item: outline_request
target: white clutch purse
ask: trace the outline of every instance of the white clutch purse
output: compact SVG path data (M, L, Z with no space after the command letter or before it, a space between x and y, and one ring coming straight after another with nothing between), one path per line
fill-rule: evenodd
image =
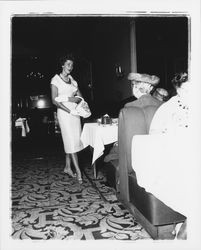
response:
M81 100L75 107L74 112L75 110L75 114L80 116L84 118L87 118L91 116L91 112L88 104L83 98L79 96L74 96L80 98ZM69 103L68 101L68 97L65 95L61 95L55 98L55 100L59 102L61 102L65 104L65 103Z
M80 103L78 103L75 109L78 113L78 115L79 115L84 118L87 118L91 116L91 112L88 104L82 97L78 96L75 97L79 97L81 99Z

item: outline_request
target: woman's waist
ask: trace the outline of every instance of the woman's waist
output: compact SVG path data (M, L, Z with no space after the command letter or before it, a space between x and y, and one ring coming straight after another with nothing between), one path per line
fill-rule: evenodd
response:
M62 104L66 107L71 110L72 109L76 109L74 108L78 105L76 103L72 102L62 102ZM62 109L58 107L58 110L62 110ZM65 111L64 110L64 112L65 112Z

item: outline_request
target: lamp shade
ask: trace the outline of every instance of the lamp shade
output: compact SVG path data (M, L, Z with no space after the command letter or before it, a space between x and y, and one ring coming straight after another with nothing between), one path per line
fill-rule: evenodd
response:
M52 103L50 99L47 95L38 95L36 96L30 96L30 108L32 109L36 108L41 109L51 108L52 107Z

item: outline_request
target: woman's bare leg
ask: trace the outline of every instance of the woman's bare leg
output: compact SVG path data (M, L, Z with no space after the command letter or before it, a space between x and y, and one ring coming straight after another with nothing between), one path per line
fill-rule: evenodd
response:
M72 177L75 177L75 175L72 170L71 167L71 159L70 154L66 154L65 164L64 173L66 173Z
M78 160L77 153L72 153L71 155L73 164L74 164L76 170L77 176L78 181L81 183L82 181L82 177L78 162Z

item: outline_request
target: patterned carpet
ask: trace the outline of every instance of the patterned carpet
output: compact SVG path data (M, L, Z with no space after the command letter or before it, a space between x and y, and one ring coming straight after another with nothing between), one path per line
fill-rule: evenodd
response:
M71 178L63 173L63 168L64 158L56 156L48 156L36 158L22 158L23 153L20 157L13 159L12 168L12 239L19 239L46 240L50 239L71 240L111 239L112 240L129 240L150 239L150 237L143 228L139 225L128 211L119 203L115 194L115 190L105 185L106 179L100 171L98 179L94 179L92 169L85 164L82 168L86 175L83 172L83 184L80 185L75 178ZM105 198L104 200L94 186L98 188Z

